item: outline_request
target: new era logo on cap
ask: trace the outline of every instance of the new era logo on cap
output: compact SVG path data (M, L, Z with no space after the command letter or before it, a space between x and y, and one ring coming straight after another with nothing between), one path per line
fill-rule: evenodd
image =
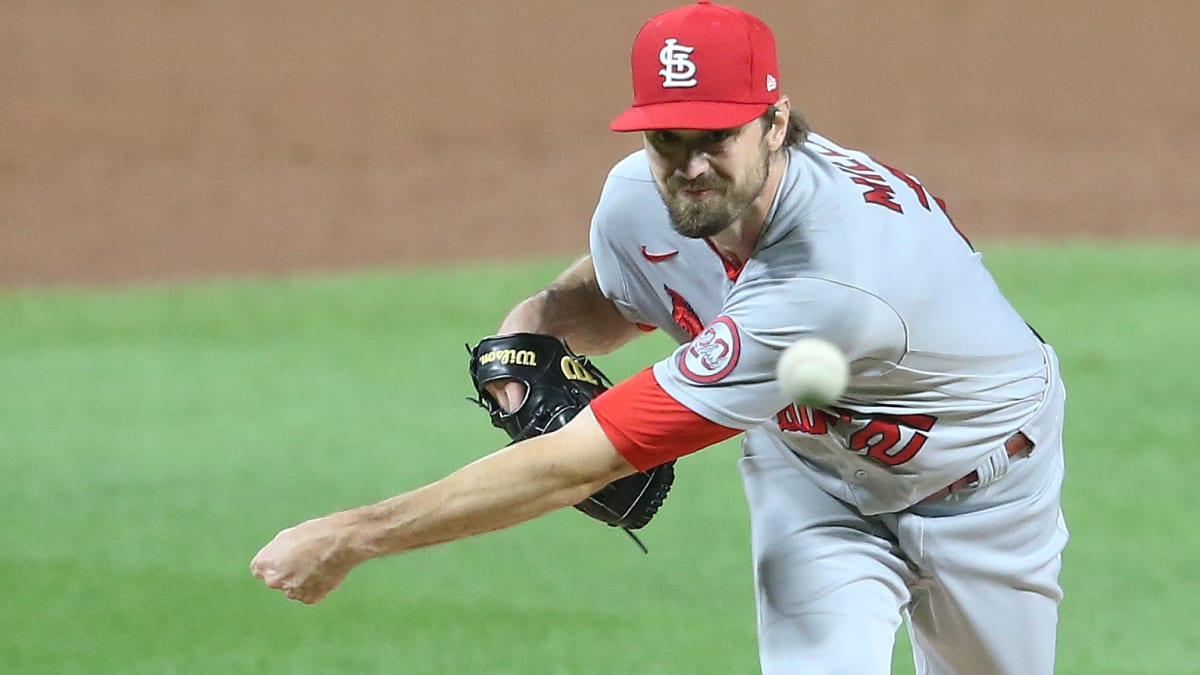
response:
M616 131L633 131L654 129L720 129L738 127L763 114L778 98L779 87L775 42L770 29L758 18L742 10L701 0L697 3L659 14L644 25L635 39L631 56L634 96L633 105L612 121L609 127Z

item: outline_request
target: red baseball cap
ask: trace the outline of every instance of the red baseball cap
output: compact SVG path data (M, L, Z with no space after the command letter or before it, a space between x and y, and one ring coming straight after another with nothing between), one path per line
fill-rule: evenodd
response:
M632 106L610 122L610 129L620 132L659 129L694 129L711 130L738 127L765 113L767 108L778 100L779 83L775 41L772 32L760 19L740 9L700 0L697 4L677 8L655 16L644 25L635 38L631 58L634 99Z

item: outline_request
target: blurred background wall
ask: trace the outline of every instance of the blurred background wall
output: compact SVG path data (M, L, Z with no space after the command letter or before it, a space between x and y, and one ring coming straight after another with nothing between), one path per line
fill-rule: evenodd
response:
M605 125L629 100L627 53L641 22L677 2L552 0L431 2L395 1L8 0L0 7L0 286L154 280L430 263L448 259L499 259L585 250L589 216L609 166L640 143L636 136L611 134ZM821 133L915 174L947 201L960 226L972 237L1195 236L1200 233L1200 4L1191 0L1042 2L747 0L740 4L772 24L780 44L782 87Z

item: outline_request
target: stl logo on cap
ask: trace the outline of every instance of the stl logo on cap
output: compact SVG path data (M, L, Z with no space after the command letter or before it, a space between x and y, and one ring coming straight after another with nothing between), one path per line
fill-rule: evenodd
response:
M697 86L698 82L695 78L697 67L690 57L694 47L679 44L677 38L668 38L659 53L659 61L665 67L657 72L663 79L663 88L688 88Z
M610 129L621 132L672 129L720 130L739 127L763 115L770 105L778 102L780 89L775 41L770 29L759 19L741 9L702 1L660 13L646 22L638 32L630 54L633 94L633 104L610 122Z

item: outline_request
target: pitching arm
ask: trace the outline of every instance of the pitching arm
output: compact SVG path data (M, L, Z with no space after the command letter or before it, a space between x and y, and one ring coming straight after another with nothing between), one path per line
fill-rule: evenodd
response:
M509 527L562 507L578 503L608 484L633 473L635 469L617 451L589 409L585 409L562 429L509 446L467 465L443 479L404 494L376 503L310 520L280 532L251 561L251 572L268 586L283 591L288 598L314 605L335 589L352 569L367 560Z

